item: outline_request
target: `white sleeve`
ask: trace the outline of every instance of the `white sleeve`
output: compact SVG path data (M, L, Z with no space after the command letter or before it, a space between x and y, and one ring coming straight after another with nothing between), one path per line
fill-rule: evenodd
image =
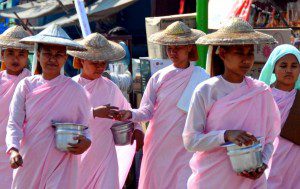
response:
M131 110L132 110L131 104L130 104L124 96L120 89L116 86L115 87L115 97L117 102L119 102L119 104L114 105L120 108L120 109ZM136 129L142 131L143 131L141 125L137 122L135 122L134 125L134 129Z
M220 146L220 144L224 143L224 136L225 130L213 131L206 133L205 132L206 118L207 118L204 100L199 91L196 90L193 95L190 106L186 121L185 127L183 133L183 141L185 148L189 151L195 152L198 151L206 151L214 148Z
M262 153L263 157L262 156L263 164L264 162L267 166L268 164L270 159L273 153L274 149L273 143L267 143L266 145L265 143L264 149Z
M139 109L132 109L132 116L131 120L135 122L142 122L151 120L153 116L154 110L154 108L156 101L157 96L156 91L154 85L154 79L155 78L151 77L148 83L145 91L143 95Z
M25 88L26 86L24 80L18 84L16 88L10 105L9 112L9 117L7 126L6 131L6 137L7 153L11 148L15 148L19 150L20 146L20 141L23 137L23 125L25 118L26 113L25 106L25 98L26 100L25 93Z

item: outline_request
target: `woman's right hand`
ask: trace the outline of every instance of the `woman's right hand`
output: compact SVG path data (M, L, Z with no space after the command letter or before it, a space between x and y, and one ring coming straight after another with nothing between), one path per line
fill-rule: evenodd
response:
M117 113L119 114L115 117L114 118L119 121L126 121L132 118L132 112L129 110L121 110Z
M22 157L17 149L13 148L10 151L10 162L11 168L16 169L19 167L22 167L23 161Z
M99 106L95 108L93 108L93 116L95 117L102 118L113 119L117 114L118 116L118 110L119 108L114 106L110 106L110 104L106 104L108 105L100 106Z
M241 130L226 130L224 136L225 141L228 142L232 142L236 144L237 145L242 146L243 144L247 146L251 145L255 142L257 142L257 141L256 137L252 134L248 132Z

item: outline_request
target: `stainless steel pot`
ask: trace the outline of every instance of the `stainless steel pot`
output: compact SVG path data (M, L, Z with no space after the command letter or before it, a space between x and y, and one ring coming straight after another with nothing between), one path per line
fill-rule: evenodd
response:
M249 146L239 146L233 143L227 143L221 146L228 148L227 149L227 155L229 156L233 170L238 173L245 171L248 171L252 169L256 169L262 166L263 165L262 158L262 146L260 142L257 142Z
M133 135L134 127L134 123L129 121L125 122L118 122L113 124L111 128L112 134L113 134L113 138L115 143L115 145L120 146L127 145L131 143L131 140Z
M74 140L74 137L81 135L83 135L83 131L88 128L87 127L83 125L70 123L52 123L53 127L55 128L55 132L56 148L64 152L68 151L69 143L73 144L77 144L78 142L78 140Z

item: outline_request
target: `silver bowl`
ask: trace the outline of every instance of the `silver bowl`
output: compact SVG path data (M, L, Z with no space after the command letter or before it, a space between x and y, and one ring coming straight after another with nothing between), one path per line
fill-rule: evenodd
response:
M74 137L78 137L79 135L83 135L83 131L88 128L87 127L83 125L70 123L52 123L53 127L55 128L55 132L56 148L64 152L68 151L69 143L72 144L77 144L79 140L75 140Z
M130 144L132 139L134 128L134 123L129 121L125 122L118 122L113 124L111 128L111 129L113 136L114 141L116 146L122 146Z
M260 137L257 142L249 146L239 146L233 143L229 142L222 145L220 146L228 148L227 149L227 155L229 156L233 170L238 173L245 171L248 171L252 169L256 169L262 166L263 165L262 158L262 146L260 142L259 143Z

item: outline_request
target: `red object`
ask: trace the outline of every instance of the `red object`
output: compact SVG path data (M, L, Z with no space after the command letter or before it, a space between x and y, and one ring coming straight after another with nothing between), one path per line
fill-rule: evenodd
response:
M263 48L263 54L266 58L270 58L269 57L272 51L271 47L267 45L266 44Z
M184 12L185 0L180 0L180 3L179 14L183 14Z
M252 4L252 0L236 0L236 2L233 7L231 12L230 17L234 16L235 17L240 17L247 21L249 20L251 4Z

